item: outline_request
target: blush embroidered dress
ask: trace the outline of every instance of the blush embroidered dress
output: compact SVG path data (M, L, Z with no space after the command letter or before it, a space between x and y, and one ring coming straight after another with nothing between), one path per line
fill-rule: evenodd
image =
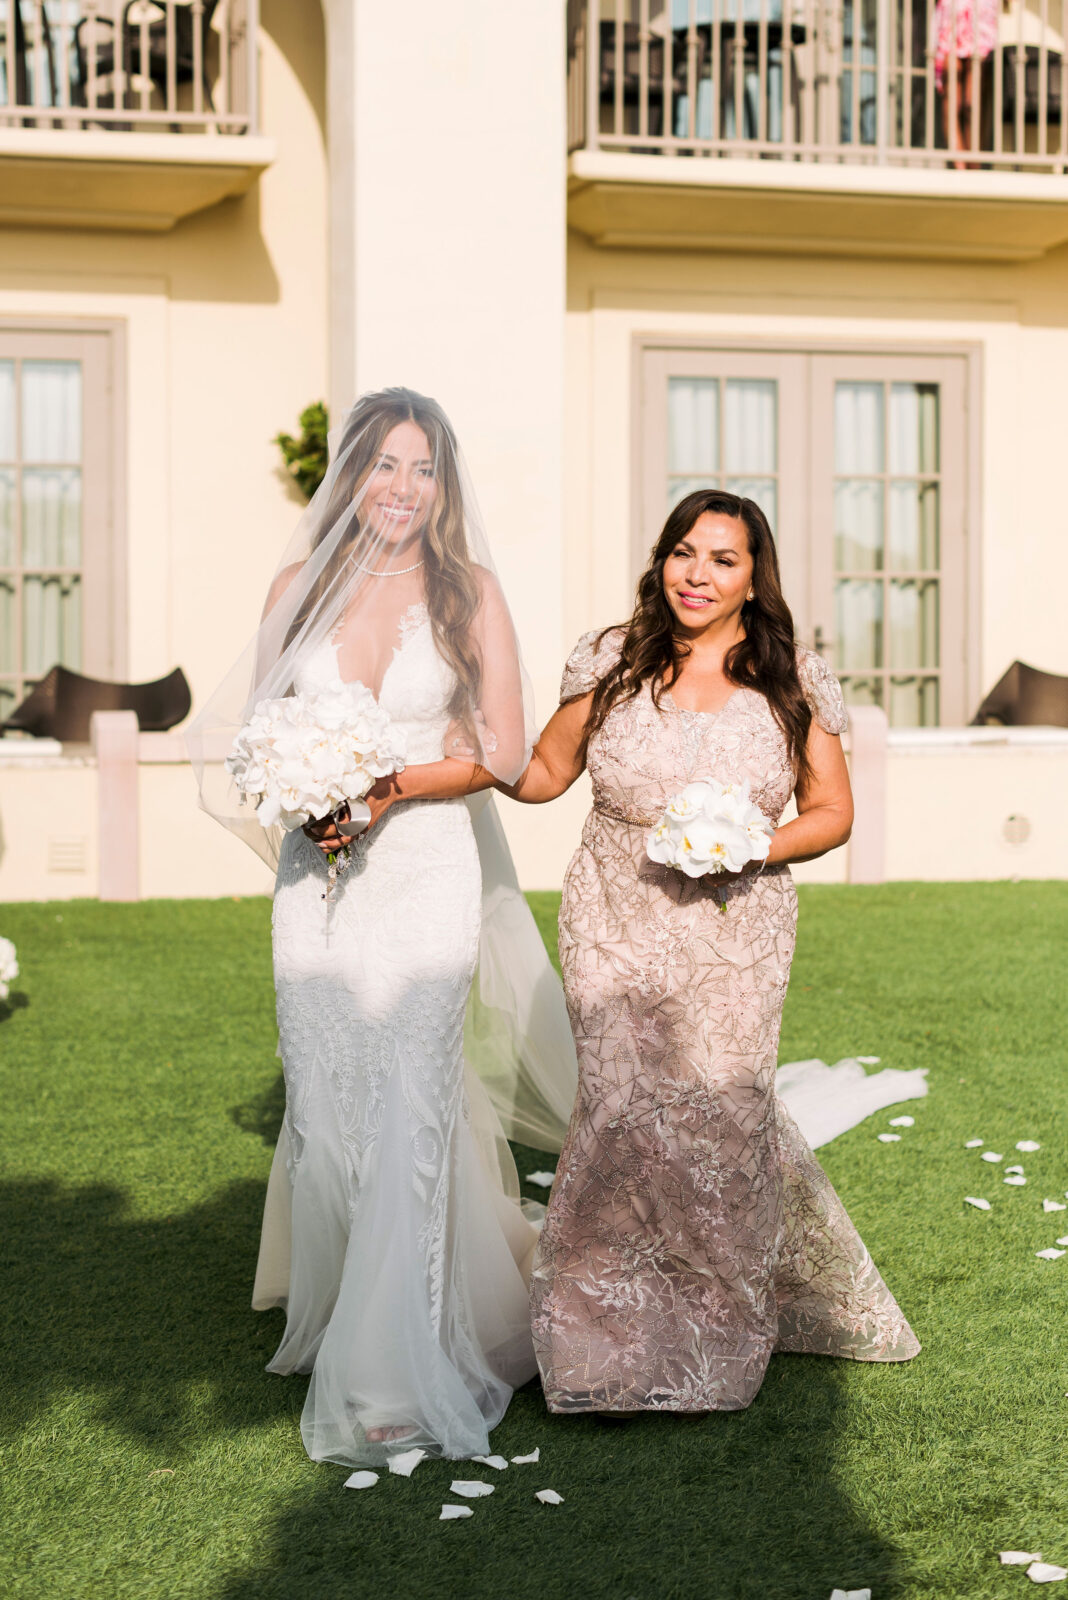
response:
M689 879L646 858L645 837L670 796L697 779L749 780L754 802L777 823L795 786L785 740L763 696L740 687L716 714L683 711L665 694L659 710L646 687L634 701L614 707L587 750L594 803L566 877L560 916L560 954L580 1066L578 1095L535 1259L531 1288L534 1339L547 1401L551 1411L734 1410L753 1400L774 1350L903 1362L920 1347L829 1182L775 1092L778 1036L795 939L797 900L789 869L777 866L741 880ZM617 657L623 630L584 636L566 664L561 699L588 693ZM797 659L802 685L820 727L839 734L846 722L840 687L819 656L802 648Z

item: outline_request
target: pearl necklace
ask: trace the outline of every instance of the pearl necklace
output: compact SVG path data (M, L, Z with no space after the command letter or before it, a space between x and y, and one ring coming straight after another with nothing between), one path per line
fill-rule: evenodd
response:
M385 577L409 574L417 570L425 564L425 559L413 565L402 569L395 569L380 571L358 563L354 563L357 569L370 575L378 577Z

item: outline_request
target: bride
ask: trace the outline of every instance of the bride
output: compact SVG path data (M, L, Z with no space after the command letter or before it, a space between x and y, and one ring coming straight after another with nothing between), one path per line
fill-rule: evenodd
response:
M508 608L493 569L451 426L436 403L406 389L365 395L346 416L324 481L304 517L270 592L251 652L196 721L191 740L205 807L262 851L276 845L227 787L217 758L258 701L357 680L368 687L404 737L408 768L392 781L389 812L363 837L347 811L281 838L273 915L273 956L287 1109L269 1181L253 1305L286 1309L285 1331L268 1370L312 1373L301 1427L313 1459L372 1465L413 1446L456 1459L483 1453L515 1387L536 1374L526 1296L536 1228L519 1204L517 1175L504 1133L543 1148L559 1149L575 1088L575 1056L563 1001L516 880L491 801L468 798L491 774L513 783L528 764L533 731L530 699Z

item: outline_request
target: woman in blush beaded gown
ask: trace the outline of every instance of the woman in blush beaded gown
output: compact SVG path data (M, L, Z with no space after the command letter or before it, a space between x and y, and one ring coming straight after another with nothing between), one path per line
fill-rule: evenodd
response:
M560 704L513 795L532 804L551 800L589 768L594 803L567 874L560 916L560 951L579 1064L579 1090L532 1272L533 1329L546 1397L551 1411L733 1410L754 1399L773 1351L808 1352L882 1362L910 1360L920 1347L837 1196L775 1092L778 1036L794 945L797 903L788 863L816 858L848 839L853 806L840 739L846 720L839 684L819 656L796 644L770 529L757 504L718 490L687 496L670 515L641 580L632 622L580 639L565 668ZM799 816L777 828L763 869L693 880L648 859L645 838L671 796L693 781L749 782L753 799L776 824L793 793Z

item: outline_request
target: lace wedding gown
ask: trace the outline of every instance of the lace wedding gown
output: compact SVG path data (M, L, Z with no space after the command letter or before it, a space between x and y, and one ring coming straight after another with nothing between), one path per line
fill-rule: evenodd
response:
M267 1200L254 1306L285 1305L286 1331L268 1370L312 1373L301 1427L312 1458L369 1465L416 1445L454 1459L488 1452L488 1432L502 1416L513 1389L534 1375L526 1283L536 1233L519 1209L513 1166L506 1193L497 1156L508 1147L475 1134L493 1122L481 1085L463 1066L463 1024L479 943L481 886L478 854L467 805L459 800L398 802L366 839L358 842L327 900L327 861L301 831L286 836L279 865L273 915L274 972L287 1104ZM426 607L419 603L406 613L378 701L405 730L410 764L440 760L454 679L435 649ZM309 658L296 686L307 693L339 673L336 648L328 642ZM367 1440L367 1429L402 1430L388 1443Z
M535 1342L547 1401L552 1411L661 1409L687 1411L743 1408L757 1392L773 1349L899 1362L920 1348L820 1166L774 1090L779 1028L794 946L797 898L789 871L782 866L726 883L688 879L647 859L644 838L670 796L695 779L749 780L754 801L777 822L794 788L785 741L763 696L739 687L718 713L689 713L665 698L659 711L646 688L634 701L615 706L588 746L594 804L566 878L560 918L560 953L579 1060L579 1092L535 1259L531 1296ZM801 650L798 669L814 715L824 729L837 734L846 726L840 688L818 655ZM623 633L614 629L596 649L596 634L582 639L565 668L561 698L587 694L616 658Z

